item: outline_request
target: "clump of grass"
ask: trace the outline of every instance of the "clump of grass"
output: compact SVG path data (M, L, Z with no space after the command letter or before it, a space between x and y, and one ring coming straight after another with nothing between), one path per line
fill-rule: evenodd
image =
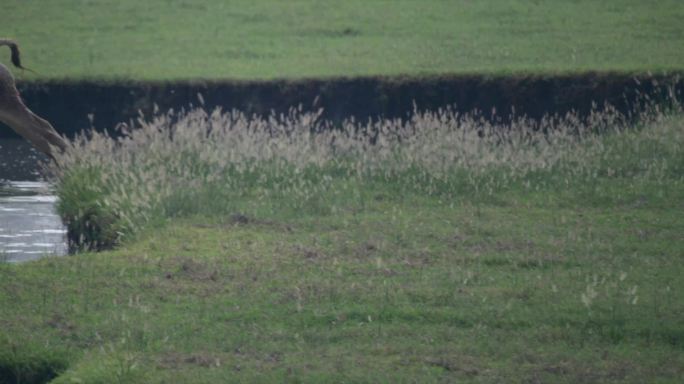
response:
M206 110L198 108L177 113L170 112L148 119L140 118L134 127L122 126L120 136L91 132L73 140L54 171L57 179L58 209L68 226L74 243L100 248L112 246L150 223L180 216L197 215L222 215L238 211L248 211L255 216L280 213L300 214L327 214L361 205L375 191L381 190L393 198L400 198L407 193L425 194L453 202L465 197L480 199L510 189L594 187L592 183L598 176L621 177L637 180L676 179L681 184L683 130L681 118L660 113L645 115L635 126L609 107L583 120L574 115L548 117L540 121L518 118L506 124L494 124L476 114L461 114L449 108L431 112L415 112L409 120L378 120L363 124L350 120L335 128L319 119L320 113L293 109L287 114L264 117L248 116L238 111ZM656 149L668 153L651 153Z
M65 370L68 364L68 354L63 351L57 351L53 348L49 348L29 340L23 340L20 342L4 338L0 340L0 383L45 383L56 377Z

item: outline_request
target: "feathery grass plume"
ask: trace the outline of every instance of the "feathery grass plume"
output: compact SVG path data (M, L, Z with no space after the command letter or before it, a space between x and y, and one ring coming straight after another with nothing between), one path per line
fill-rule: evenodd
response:
M518 117L507 124L494 124L477 114L461 114L449 108L431 112L415 111L409 120L377 120L362 124L349 120L336 127L320 120L320 111L307 112L295 107L286 114L275 114L262 118L238 112L198 108L177 113L170 112L147 119L141 117L133 128L123 127L121 137L95 132L75 138L58 160L62 167L55 170L60 213L67 223L76 243L83 241L99 247L109 247L152 221L161 221L171 217L200 214L219 215L248 210L256 215L268 215L286 211L292 214L331 213L336 206L360 205L370 189L380 189L397 198L406 193L436 195L453 202L465 197L484 198L511 188L591 188L597 177L626 177L636 181L643 179L681 178L683 133L681 119L675 115L654 114L633 126L611 108L594 113L585 122L573 114L547 117L538 121Z

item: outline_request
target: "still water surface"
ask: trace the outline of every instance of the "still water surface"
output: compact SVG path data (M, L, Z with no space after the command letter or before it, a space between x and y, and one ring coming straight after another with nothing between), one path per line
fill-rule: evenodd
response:
M53 195L49 185L41 178L39 162L46 160L24 141L17 139L0 139L0 262L19 262L31 260L50 255L65 255L68 250L66 243L66 230L55 210L57 198Z

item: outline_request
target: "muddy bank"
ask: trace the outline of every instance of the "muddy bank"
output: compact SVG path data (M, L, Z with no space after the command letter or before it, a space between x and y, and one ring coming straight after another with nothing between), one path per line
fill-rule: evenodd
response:
M632 111L643 94L664 96L664 84L674 84L675 93L684 94L684 84L679 75L634 75L594 73L576 75L547 76L450 76L417 78L403 77L382 77L263 81L118 82L104 82L76 81L21 82L18 86L25 101L35 112L51 121L59 131L70 135L91 126L90 116L96 129L111 128L118 123L138 116L138 111L148 114L152 113L155 103L162 111L172 108L177 109L198 103L197 94L201 94L207 107L221 106L225 109L239 109L249 113L264 114L272 110L282 112L301 103L307 109L315 103L324 110L323 118L336 122L352 117L361 120L380 117L403 118L411 112L415 106L419 109L435 109L447 106L454 106L461 111L481 110L488 116L493 109L504 118L512 112L534 118L549 114L563 114L573 110L586 116L593 104L610 103L622 112ZM0 137L12 134L7 127L1 127Z

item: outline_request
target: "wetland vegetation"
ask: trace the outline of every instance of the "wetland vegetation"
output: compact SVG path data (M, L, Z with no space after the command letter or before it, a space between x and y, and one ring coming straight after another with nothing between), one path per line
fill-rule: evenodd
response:
M99 134L72 142L57 183L61 215L92 227L81 228L105 245L120 242L118 250L47 259L20 266L0 265L2 318L0 367L12 377L28 377L47 370L59 375L54 383L96 382L329 381L438 381L495 382L502 381L606 382L677 381L683 372L682 271L684 185L684 123L679 112L651 114L634 126L607 110L587 124L572 118L541 122L520 120L507 127L494 126L479 118L447 111L416 114L409 122L383 121L367 125L352 122L338 130L322 129L314 114L294 110L291 114L258 120L238 113L197 109L172 118L166 113L143 123L120 140Z

